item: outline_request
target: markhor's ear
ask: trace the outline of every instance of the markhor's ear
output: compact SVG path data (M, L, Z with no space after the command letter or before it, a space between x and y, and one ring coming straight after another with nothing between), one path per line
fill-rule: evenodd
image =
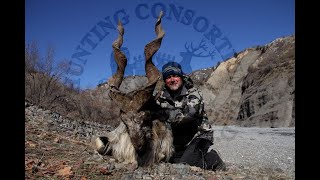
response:
M159 80L158 81L153 92L153 95L154 99L158 99L160 96L163 89L165 85L164 80L163 82L162 78Z

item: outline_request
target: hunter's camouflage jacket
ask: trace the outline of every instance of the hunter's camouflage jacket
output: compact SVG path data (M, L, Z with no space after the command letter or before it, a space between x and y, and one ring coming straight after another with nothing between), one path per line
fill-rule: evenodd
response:
M174 144L176 148L183 148L189 144L194 138L203 138L207 139L213 143L213 130L209 122L206 114L204 109L204 105L203 98L201 93L197 88L192 85L186 87L186 83L185 82L181 90L172 97L164 86L163 90L160 92L160 96L156 100L156 104L160 107L157 112L159 116L161 116L160 120L166 122L167 126L172 129L173 134L174 138Z

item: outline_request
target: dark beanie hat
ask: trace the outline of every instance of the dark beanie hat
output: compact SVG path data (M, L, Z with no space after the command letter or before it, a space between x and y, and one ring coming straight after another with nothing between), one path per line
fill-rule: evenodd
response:
M169 62L164 65L163 64L162 71L163 78L164 80L170 75L177 75L181 77L182 77L183 73L182 68L181 70L181 65L179 63L171 61L172 62Z

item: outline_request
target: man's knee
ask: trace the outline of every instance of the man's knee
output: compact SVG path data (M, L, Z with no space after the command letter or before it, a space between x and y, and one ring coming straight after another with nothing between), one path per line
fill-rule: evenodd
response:
M205 168L206 167L204 158L210 145L213 143L205 139L200 138L196 138L198 139L195 139L188 145L181 158L179 162L188 164L192 166L196 166L198 167Z
M196 166L204 169L213 170L223 170L227 169L225 164L219 155L215 150L210 150L208 153L208 149L214 144L212 142L206 139L200 138L198 139L194 139L188 146L184 152L182 156L178 162L180 163L184 163L188 164L192 166Z
M206 167L206 169L213 170L226 170L226 166L225 164L219 155L215 150L212 150L208 152L205 157Z

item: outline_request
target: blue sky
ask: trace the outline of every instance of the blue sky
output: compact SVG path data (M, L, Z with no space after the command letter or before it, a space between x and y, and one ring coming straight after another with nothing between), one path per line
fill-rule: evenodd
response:
M238 52L250 47L267 44L277 38L295 34L295 0L225 0L221 1L211 0L137 0L97 1L79 0L75 1L49 0L25 0L25 42L36 41L43 55L48 45L53 45L55 49L55 60L65 59L71 64L68 78L83 89L92 88L111 77L113 70L112 50L111 45L118 35L115 24L119 18L124 25L125 30L123 47L126 51L128 62L126 75L144 75L143 56L144 46L156 37L154 30L157 15L161 9L165 12L162 20L162 24L165 34L161 47L154 57L154 63L160 70L163 63L173 60L182 64L183 70L187 73L195 70L214 66L218 62L230 57L234 52Z

